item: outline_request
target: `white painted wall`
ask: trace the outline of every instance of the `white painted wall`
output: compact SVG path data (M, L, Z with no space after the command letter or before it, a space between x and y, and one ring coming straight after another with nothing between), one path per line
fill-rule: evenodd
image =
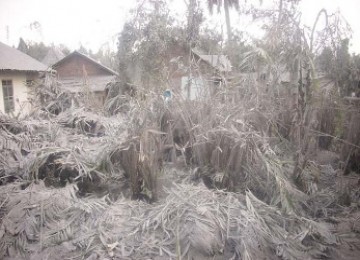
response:
M194 77L190 78L184 75L181 79L181 86L182 94L183 98L193 100L200 99L205 97L208 96L208 92L206 86L203 79L200 77Z
M28 95L29 89L26 85L26 73L24 72L6 72L0 71L0 112L5 113L3 93L2 86L2 80L12 80L13 87L14 93L15 109L14 114L17 115L18 113L25 114L29 112L30 110L30 105L28 101Z

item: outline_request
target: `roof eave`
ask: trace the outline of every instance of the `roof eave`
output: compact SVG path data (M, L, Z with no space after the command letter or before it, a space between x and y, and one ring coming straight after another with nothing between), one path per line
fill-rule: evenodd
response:
M118 73L107 67L103 65L94 59L76 50L71 53L51 66L52 67L56 70L56 67L60 65L62 63L69 59L70 57L74 55L78 55L90 60L90 61L94 62L94 63L112 74L116 75L114 76L119 76Z
M0 69L0 71L11 72L45 72L49 71L47 69L43 70L27 70L11 69Z

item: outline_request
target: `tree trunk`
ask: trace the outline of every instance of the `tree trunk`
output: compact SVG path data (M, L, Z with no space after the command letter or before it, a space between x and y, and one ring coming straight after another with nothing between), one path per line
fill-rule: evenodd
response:
M188 10L187 24L187 28L188 34L187 39L190 43L190 45L191 47L194 39L194 19L196 0L191 0L189 1Z
M229 5L228 0L224 0L224 4L225 16L226 20L227 32L228 42L230 43L232 38L231 29L230 19L229 10Z

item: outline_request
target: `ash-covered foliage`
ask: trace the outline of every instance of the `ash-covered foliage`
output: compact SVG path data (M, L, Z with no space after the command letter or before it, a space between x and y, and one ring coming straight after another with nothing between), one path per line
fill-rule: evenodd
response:
M338 166L337 162L318 159L307 165L303 172L305 188L297 183L292 174L295 163L292 156L295 152L288 141L269 134L269 127L277 127L267 113L245 96L242 105L218 102L211 104L207 101L186 101L176 97L169 103L154 93L149 93L145 100L128 100L130 109L127 113L109 117L83 109L69 109L57 115L47 116L35 113L21 121L3 116L2 141L1 174L3 191L0 195L1 215L0 239L1 257L11 259L27 258L31 259L48 258L100 259L107 258L134 259L162 258L223 259L297 259L336 258L344 255L340 247L358 246L356 216L359 194L355 185L347 196L351 207L342 208L343 188L337 185L338 176L335 171ZM338 226L342 222L354 228L347 231L353 238L342 238ZM263 119L268 117L268 123L264 126ZM350 217L344 222L345 211Z
M0 114L0 259L11 259L357 259L360 249L359 200L360 196L359 157L359 103L357 98L343 99L336 85L323 86L313 66L316 45L327 43L309 39L296 21L298 1L280 1L285 4L278 10L250 9L255 16L268 22L266 38L255 47L229 43L224 50L215 37L204 37L200 29L202 9L196 0L190 0L188 23L194 30L178 29L163 1L140 3L132 24L128 23L121 34L119 50L121 77L117 83L107 86L108 97L103 111L93 109L89 103L83 103L81 95L75 96L64 90L54 81L45 82L34 89L33 111L20 119ZM232 51L238 66L229 75L221 74L220 80L212 80L220 74L212 69L206 85L209 94L195 100L186 99L181 89L173 89L169 79L170 57L174 46L188 56L172 59L178 61L176 73L188 73L192 76L206 76L195 71L198 65L193 59L183 63L190 55L190 47L206 44L205 39L212 39L215 49ZM209 1L210 6L225 7L227 1ZM237 39L236 32L227 31L230 39ZM233 7L240 6L234 1L230 1ZM164 97L164 89L172 94ZM176 27L168 29L167 22Z

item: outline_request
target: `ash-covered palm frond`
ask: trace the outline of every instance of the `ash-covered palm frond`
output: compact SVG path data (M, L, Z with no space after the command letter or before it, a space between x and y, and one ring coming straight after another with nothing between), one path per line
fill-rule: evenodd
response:
M104 257L109 256L123 258L127 257L141 259L148 257L156 257L160 255L172 258L183 257L195 258L202 257L209 258L222 256L226 259L233 257L237 259L298 259L302 257L311 259L326 256L328 248L334 246L337 242L336 238L331 232L331 228L328 224L315 222L295 215L282 214L277 208L266 204L259 200L249 192L245 196L241 196L219 191L212 191L203 186L183 185L175 186L167 191L168 197L156 205L146 204L142 202L127 202L121 199L105 209L102 215L83 226L82 231L86 233L82 239L76 240L84 248L91 249L98 255ZM97 228L98 232L93 232L87 228L87 224Z
M6 254L13 258L22 258L46 248L48 248L76 238L81 225L94 212L102 210L105 206L101 201L88 205L84 202L79 201L76 195L76 186L72 185L67 186L61 189L47 189L41 181L39 184L32 184L23 190L20 184L12 184L6 187L6 192L0 195L2 218L0 229L0 245L2 258Z

